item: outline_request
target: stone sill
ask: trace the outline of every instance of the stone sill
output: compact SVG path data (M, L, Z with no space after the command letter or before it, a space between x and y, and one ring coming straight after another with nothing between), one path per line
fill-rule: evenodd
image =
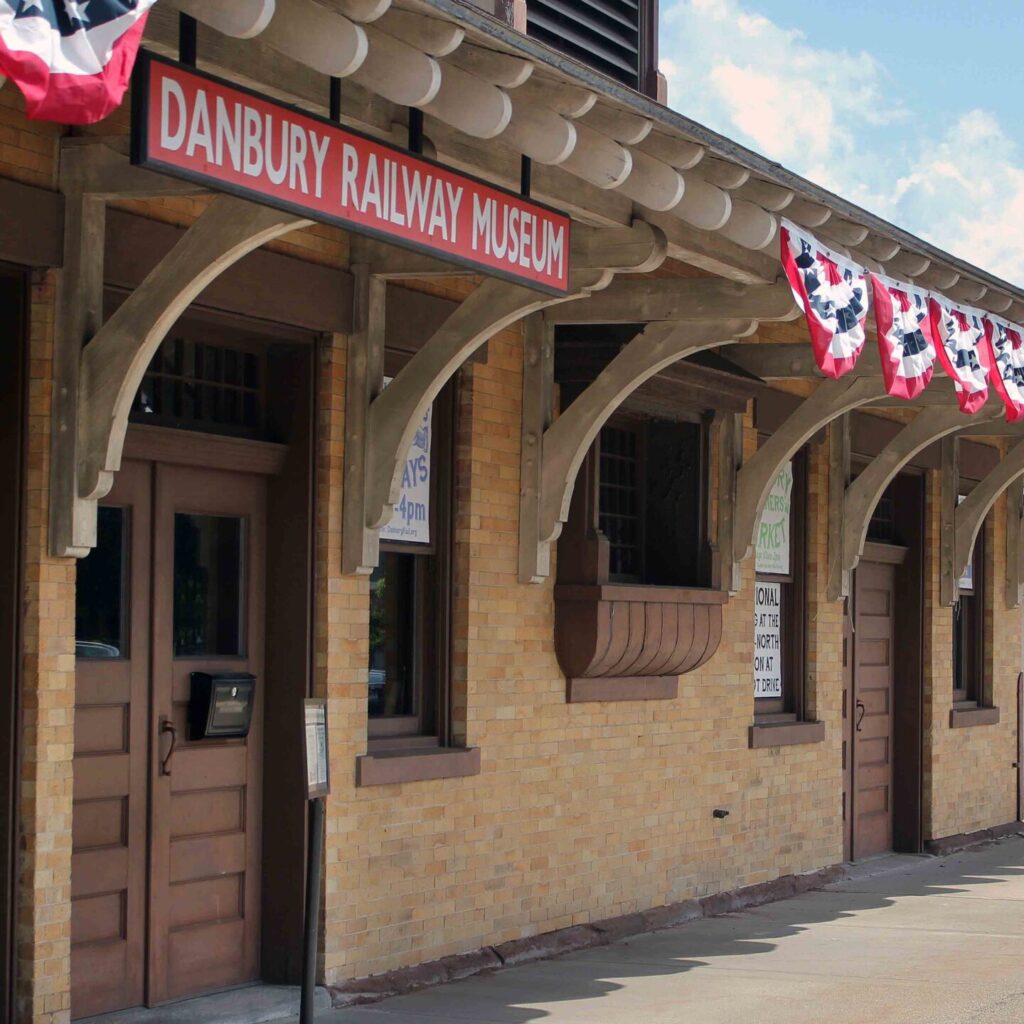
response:
M994 707L964 706L966 707L953 707L950 712L949 728L961 728L985 725L994 725L1000 722L1000 708Z
M363 787L472 776L480 773L480 749L476 747L464 748L435 748L427 751L420 749L388 751L363 755L356 757L356 786Z
M751 725L749 731L749 748L756 749L807 744L822 742L825 736L825 723L820 721L813 722L795 722Z

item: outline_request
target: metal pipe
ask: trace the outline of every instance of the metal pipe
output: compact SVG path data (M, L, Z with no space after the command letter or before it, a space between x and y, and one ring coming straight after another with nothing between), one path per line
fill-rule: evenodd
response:
M324 798L317 798L309 802L309 826L308 857L306 882L303 956L303 975L300 1008L300 1024L314 1024L315 997L319 924L320 883L322 874L323 848Z

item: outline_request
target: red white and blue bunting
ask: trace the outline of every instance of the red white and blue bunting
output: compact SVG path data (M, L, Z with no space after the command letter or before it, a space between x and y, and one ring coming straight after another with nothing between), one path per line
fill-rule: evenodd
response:
M128 85L149 9L156 0L0 0L0 75L10 78L24 94L28 117L70 124L91 124L103 119L119 106Z
M817 364L826 376L838 378L854 367L865 343L865 324L869 303L864 269L820 243L803 229L783 219L780 230L783 265L797 301L804 310Z
M871 278L879 349L884 380L887 392L896 397L912 399L918 396L930 382L936 357L936 342L929 310L927 291L872 273Z
M881 365L887 394L908 400L916 398L930 384L936 359L952 381L961 411L973 415L988 401L990 383L1005 405L1007 421L1024 420L1024 329L1001 318L954 301L941 294L868 271L819 242L808 231L782 219L780 230L782 263L797 302L804 312L817 365L827 377L838 378L854 369L863 350L869 301L873 301Z

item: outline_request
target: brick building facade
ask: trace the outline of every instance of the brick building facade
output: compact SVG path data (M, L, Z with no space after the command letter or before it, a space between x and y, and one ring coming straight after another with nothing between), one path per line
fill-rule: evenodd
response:
M266 422L287 424L246 439L244 476L267 479L266 635L248 635L249 652L267 643L266 680L257 679L262 748L251 746L247 782L218 782L208 791L259 786L262 825L252 858L234 871L261 910L242 980L297 981L304 846L299 720L302 696L327 698L333 788L327 801L320 980L357 989L361 978L838 864L858 853L853 797L859 669L848 624L870 607L855 583L865 564L905 557L887 601L919 593L920 629L879 640L888 667L886 765L883 848L913 850L1017 821L1021 625L1017 599L1021 476L997 494L983 522L972 607L980 608L973 676L955 693L954 610L942 586L954 570L947 543L955 518L950 478L982 485L1018 441L1002 424L929 445L905 461L901 478L920 491L920 524L862 554L845 599L832 588L837 503L861 468L888 451L925 405L895 408L882 397L821 418L794 448L804 479L799 678L786 678L784 704L763 715L753 693L755 560L729 532L738 508L733 478L821 387L820 374L765 369L781 346L808 346L796 313L752 315L743 289L769 286L778 277L774 243L751 248L735 241L761 223L735 189L731 237L650 210L648 168L628 194L581 185L571 211L581 235L649 219L658 258L607 264L624 307L613 323L582 319L600 340L609 324L691 319L692 314L649 316L638 284L735 281L736 317L764 321L751 332L730 327L745 355L732 363L686 360L688 378L667 377L626 411L628 421L701 425L704 580L660 588L642 613L647 631L684 600L695 632L699 589L721 595L721 628L698 667L675 677L606 671L600 699L569 699L559 634L567 583L558 566L580 558L572 513L539 581L523 582L524 514L533 431L531 335L542 322L557 365L544 393L565 414L576 380L565 323L532 311L486 330L485 344L453 371L448 515L434 524L433 559L450 543L438 702L430 726L392 735L374 728L373 696L376 643L412 615L411 605L381 627L373 601L398 578L346 571L345 493L360 463L346 447L369 341L358 315L364 266L390 280L382 372L397 379L487 279L366 247L357 235L322 223L284 233L239 260L189 305L179 336L263 359ZM101 831L102 799L84 760L141 751L140 800L156 800L169 760L155 682L141 681L143 734L125 717L112 748L94 711L115 706L111 696L81 701L93 657L76 634L85 562L54 553L55 454L61 441L55 349L67 335L60 290L72 288L63 231L75 196L62 173L82 134L26 121L14 87L0 88L0 199L19 229L0 233L0 259L23 291L22 330L0 337L3 373L17 366L26 406L20 430L0 440L17 471L10 514L0 519L18 553L7 642L13 674L0 680L11 712L0 745L13 777L0 794L10 829L8 940L0 945L11 982L10 1020L59 1023L126 1003L81 990L83 966L102 944L131 943L132 921L149 921L131 982L147 1003L184 993L158 972L176 929L228 927L242 909L187 920L159 907L135 911L130 881L110 912L102 884L83 890L84 854L100 849L112 862L129 850L136 790L125 790L113 833ZM806 182L771 179L766 162L703 130L685 136L683 119L592 74L466 7L460 23L478 70L484 48L533 65L550 110L565 111L573 89L598 96L584 131L621 148L638 121L653 121L662 151L702 147L719 168L700 183L712 193L729 166L807 207L828 205ZM106 199L106 315L108 319L210 207L210 197L150 195L130 184ZM126 435L125 464L153 466L152 522L161 507L161 465L207 473L199 449L223 434L212 421L150 426L137 408ZM210 70L304 103L311 71L289 58L279 77L256 42L233 42L203 26ZM832 216L1008 302L1024 305L1024 294L905 235L888 239L880 223L844 204ZM342 117L383 136L402 110L362 83L343 95ZM481 141L428 119L438 156L484 176L494 173ZM229 835L235 810L202 803L169 843ZM125 108L84 135L120 159L130 123ZM535 195L557 206L575 180L566 169L535 167ZM139 592L146 619L166 566L156 561ZM595 580L609 602L624 587L656 587L641 580ZM147 45L171 49L165 16L152 20ZM632 336L609 342L604 365L585 367L592 381ZM228 518L214 501L174 514ZM176 690L168 720L182 729L186 704ZM159 841L150 834L139 853L142 877ZM325 5L354 18L358 3ZM636 142L636 167L655 159ZM450 25L457 4L436 7ZM384 545L397 559L421 554Z

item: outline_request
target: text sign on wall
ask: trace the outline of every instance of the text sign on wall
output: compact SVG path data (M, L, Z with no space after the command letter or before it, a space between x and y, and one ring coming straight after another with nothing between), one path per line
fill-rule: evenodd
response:
M248 90L149 53L140 53L133 85L132 162L215 187L308 217L336 224L558 294L568 292L570 218L520 196Z
M380 531L380 539L400 542L428 544L430 540L431 440L432 405L427 408L417 429L404 463L399 502L395 505L392 518ZM392 378L385 378L385 386L390 383Z
M782 466L773 484L762 513L757 533L755 572L786 575L790 573L790 531L793 481L793 463L789 462Z
M782 697L781 644L781 584L755 582L754 628L754 680L755 698Z

